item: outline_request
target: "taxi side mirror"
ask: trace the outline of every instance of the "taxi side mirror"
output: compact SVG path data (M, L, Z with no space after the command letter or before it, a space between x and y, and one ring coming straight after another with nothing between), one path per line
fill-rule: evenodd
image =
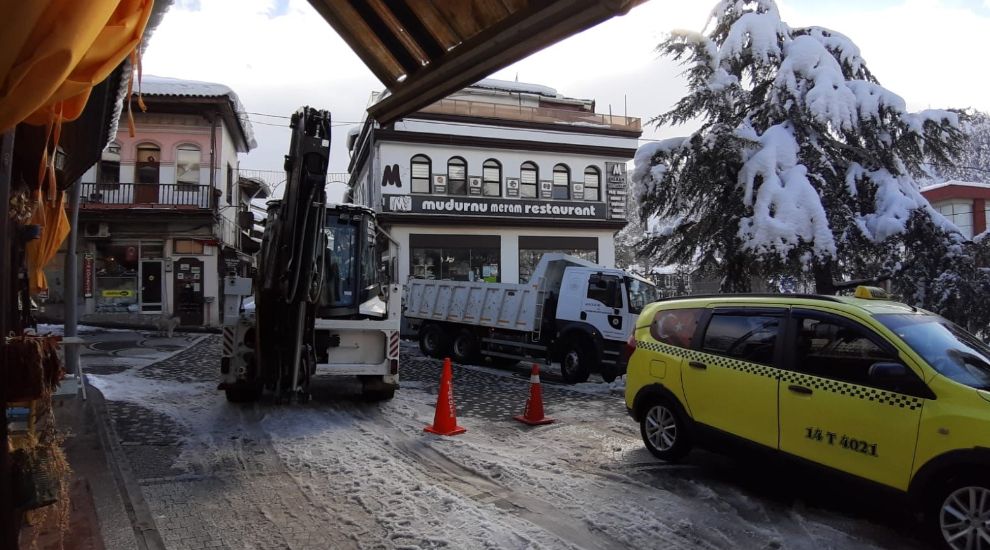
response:
M910 373L907 367L901 363L889 362L880 362L872 364L868 371L869 377L875 380L882 381L895 381L902 380L908 377Z

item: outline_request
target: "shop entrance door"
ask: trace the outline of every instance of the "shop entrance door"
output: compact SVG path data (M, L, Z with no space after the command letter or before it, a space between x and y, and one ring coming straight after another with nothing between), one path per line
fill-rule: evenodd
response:
M141 312L161 312L162 308L163 280L162 281L163 264L161 260L142 260L140 267L141 293L140 291Z
M179 258L174 265L174 307L173 312L180 317L180 324L184 326L202 326L204 322L203 306L204 300L203 280L204 282L203 261L193 258Z

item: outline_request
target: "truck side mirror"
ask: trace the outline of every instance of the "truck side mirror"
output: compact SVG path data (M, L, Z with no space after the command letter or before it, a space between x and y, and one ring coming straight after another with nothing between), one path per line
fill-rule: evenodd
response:
M870 378L880 381L893 381L902 380L908 377L909 372L906 366L902 364L893 362L880 362L872 364L868 370L868 374Z

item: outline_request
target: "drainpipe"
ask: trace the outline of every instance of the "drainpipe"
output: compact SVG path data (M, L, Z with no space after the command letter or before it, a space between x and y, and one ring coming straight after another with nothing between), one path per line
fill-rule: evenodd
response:
M214 200L214 190L216 190L216 139L217 121L219 117L219 113L214 113L211 119L210 166L210 186L211 192L210 201Z

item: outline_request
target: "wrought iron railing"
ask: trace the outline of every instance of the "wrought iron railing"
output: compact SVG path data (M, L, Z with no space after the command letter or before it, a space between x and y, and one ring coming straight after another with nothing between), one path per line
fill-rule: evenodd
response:
M81 183L81 207L89 209L111 209L137 207L152 208L210 209L216 207L216 197L220 191L213 191L209 186L194 184L153 184L121 183L115 184Z
M585 111L493 103L455 99L443 99L423 108L418 112L441 114L556 124L606 128L620 130L641 131L641 120L637 117L597 113Z
M242 178L259 180L264 182L268 187L272 195L270 198L281 198L286 181L286 173L282 170L266 170L241 168L236 171L238 179ZM349 177L348 173L342 173L332 172L327 174L327 183L340 183L347 184Z

